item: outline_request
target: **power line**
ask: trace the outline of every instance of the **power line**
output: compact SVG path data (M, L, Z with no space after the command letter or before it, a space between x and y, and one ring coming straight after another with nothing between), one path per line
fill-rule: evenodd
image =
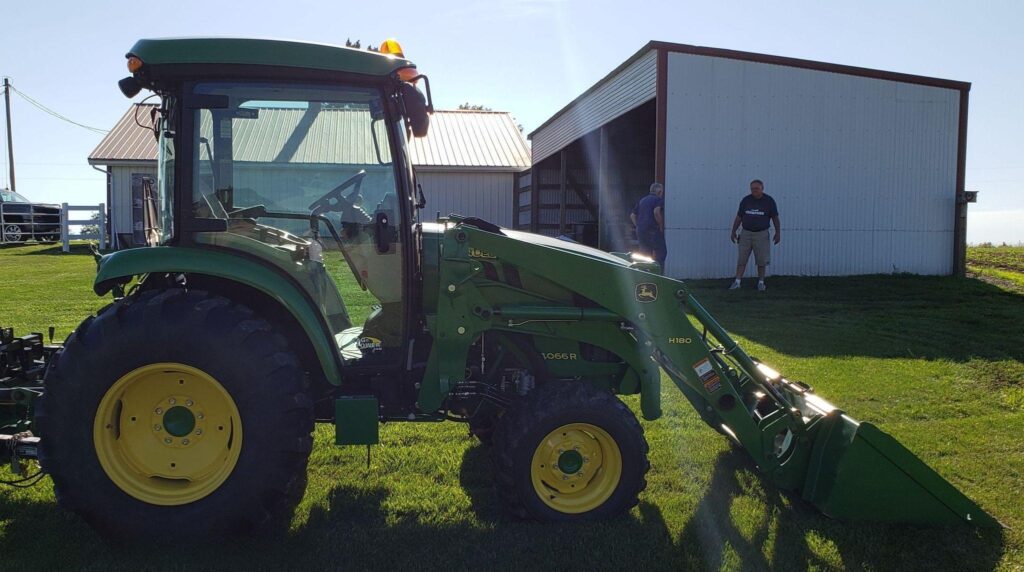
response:
M10 89L16 93L30 104L50 115L56 118L99 134L105 134L110 131L86 125L73 120L47 107L11 85Z

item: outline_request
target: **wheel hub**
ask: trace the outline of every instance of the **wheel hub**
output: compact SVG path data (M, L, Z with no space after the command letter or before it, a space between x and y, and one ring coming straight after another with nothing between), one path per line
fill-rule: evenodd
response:
M564 473L571 475L577 473L582 469L584 462L583 456L576 450L562 452L559 456L557 464L559 470Z
M163 426L169 434L175 437L183 437L190 434L196 426L196 419L194 414L185 406L174 406L168 410L163 416Z

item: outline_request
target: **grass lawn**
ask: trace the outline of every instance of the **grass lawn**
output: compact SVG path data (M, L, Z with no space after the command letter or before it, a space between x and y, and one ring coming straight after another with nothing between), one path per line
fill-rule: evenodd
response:
M127 547L104 543L81 520L57 508L49 482L28 490L0 489L0 569L299 569L444 567L458 569L847 569L1022 569L1024 557L1024 296L1008 287L972 279L900 276L840 278L769 278L769 292L757 293L749 282L742 291L726 292L727 281L692 283L697 295L749 351L794 379L804 380L855 418L872 421L889 432L1011 529L1007 530L932 529L835 522L762 480L745 455L704 425L667 379L663 380L664 418L644 424L651 447L649 485L637 509L615 521L569 526L520 522L507 517L492 489L488 452L458 424L385 424L368 469L363 448L334 448L332 427L320 426L310 466L310 484L286 537L196 547L176 545L172 529L152 545ZM62 256L46 246L0 247L0 323L25 332L55 324L60 339L82 318L105 303L91 293L92 257L82 252ZM345 289L354 319L366 315L370 297L353 289ZM625 401L636 410L638 398Z
M986 246L969 248L967 257L968 271L978 275L979 277L1017 291L1024 294L1024 247L1018 246Z

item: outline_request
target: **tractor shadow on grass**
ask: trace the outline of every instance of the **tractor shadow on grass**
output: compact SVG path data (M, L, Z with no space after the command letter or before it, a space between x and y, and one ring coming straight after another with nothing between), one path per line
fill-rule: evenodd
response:
M974 359L1024 361L1024 329L1019 328L1024 316L1024 296L975 279L902 275L879 275L832 278L771 277L768 292L758 292L746 284L738 291L726 291L723 281L693 281L690 290L726 330L780 353L798 357L832 356L943 359L962 362Z
M844 568L855 570L901 570L924 569L991 570L999 561L1004 551L1004 535L1001 529L925 528L899 525L848 523L829 519L796 495L782 492L760 475L742 450L731 449L722 452L715 463L711 480L691 517L678 537L678 544L698 550L707 569L798 570L830 568L838 558Z
M0 245L0 252L7 250L12 250L14 255L19 256L56 256L60 255L67 256L77 256L92 255L89 244L75 243L70 245L69 252L64 254L61 243L34 243L32 244ZM108 250L101 253L106 254Z
M334 562L357 568L403 568L438 562L457 569L602 569L699 570L704 569L797 570L831 568L839 560L846 569L927 569L991 570L1003 555L1004 540L1001 530L935 529L842 523L828 519L796 497L784 494L759 476L742 451L723 451L715 461L710 484L685 521L667 523L660 508L642 495L640 505L624 517L592 523L552 524L519 521L507 514L492 484L488 447L476 445L465 450L459 483L470 499L471 519L454 512L451 517L389 506L389 492L383 488L338 487L331 491L327 509L314 509L304 527L287 540L285 550L264 555L269 558L282 557L280 564L295 567L294 555L317 554L315 563ZM658 503L678 501L663 495Z
M700 499L677 498L658 492L659 505L695 500L683 520L667 522L660 507L651 502L652 493L643 494L639 506L627 515L607 521L561 525L519 521L506 514L491 484L488 448L476 444L466 450L458 479L470 499L469 511L453 505L450 511L427 510L382 486L337 486L329 491L326 505L314 505L304 523L282 537L261 538L186 547L163 538L171 544L121 546L103 542L85 523L48 500L0 498L0 549L6 569L47 569L88 567L98 569L219 569L232 570L407 569L429 567L482 570L528 569L551 570L701 570L705 569L796 570L833 567L839 560L845 569L925 569L992 570L1004 551L1002 530L936 529L846 524L830 520L760 478L741 451L725 450L716 458L709 483Z

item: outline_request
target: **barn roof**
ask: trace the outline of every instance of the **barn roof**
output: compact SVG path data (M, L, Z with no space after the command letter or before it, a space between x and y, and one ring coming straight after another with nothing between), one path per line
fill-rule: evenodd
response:
M409 144L413 164L419 167L486 170L519 171L530 166L530 152L527 142L508 112L478 111L439 111L432 114L430 132L425 138L413 138ZM339 109L322 111L311 123L304 138L296 144L287 137L304 117L305 109L261 109L260 114L273 115L264 123L278 126L274 131L255 133L244 128L239 130L234 159L241 161L272 161L287 150L292 162L318 162L370 163L376 160L363 154L371 150L349 148L342 144L346 137L326 137L328 133L343 134L348 130L367 129L369 123L360 112ZM158 147L151 129L151 113L156 106L136 104L129 109L89 156L89 163L95 165L111 165L153 162L157 160Z

